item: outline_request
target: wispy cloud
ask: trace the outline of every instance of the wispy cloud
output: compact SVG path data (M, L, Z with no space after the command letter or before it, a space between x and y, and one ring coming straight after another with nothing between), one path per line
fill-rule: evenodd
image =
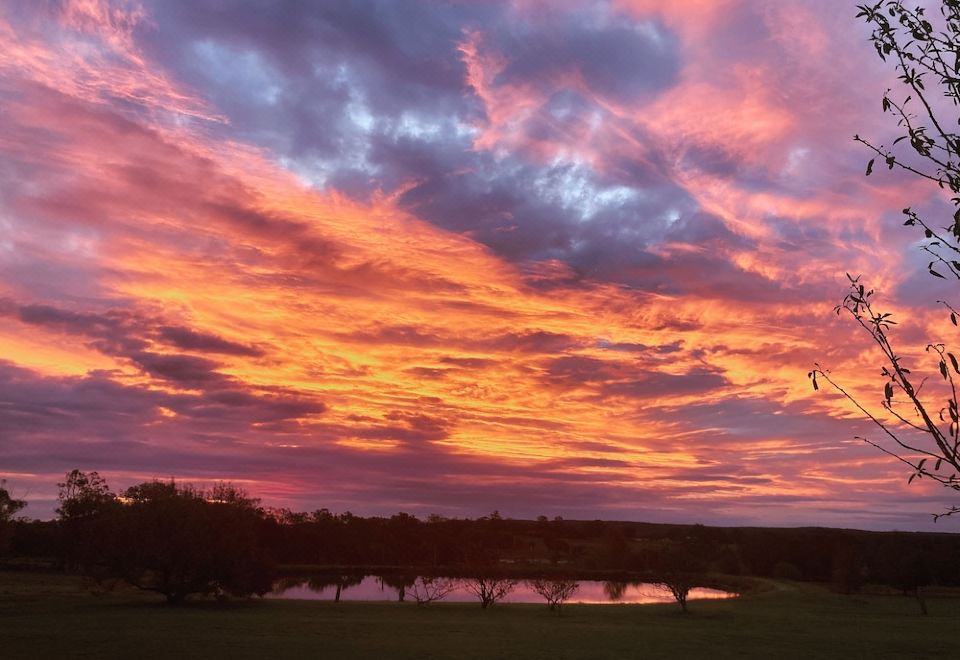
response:
M848 139L854 132L885 131L872 107L889 80L856 30L852 8L821 0L783 5L756 2L378 3L264 5L87 1L8 4L0 15L0 461L12 487L30 490L37 515L48 513L53 484L69 468L100 469L120 484L151 476L239 480L272 504L376 512L504 513L729 522L919 526L940 493L906 485L896 467L848 438L867 429L837 399L809 392L804 374L818 358L870 401L870 354L830 312L842 291L844 270L868 273L893 311L912 317L902 336L921 344L935 316L917 302L917 268L897 227L897 209L929 199L908 181L862 177L863 156Z

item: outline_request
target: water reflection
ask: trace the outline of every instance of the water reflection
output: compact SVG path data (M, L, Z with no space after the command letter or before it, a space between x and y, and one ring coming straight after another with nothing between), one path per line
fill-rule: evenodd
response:
M268 594L266 598L285 599L371 601L412 600L410 589L418 579L414 576L335 575L284 578L276 582L272 593ZM568 602L572 604L613 604L672 603L674 599L669 590L651 583L605 582L584 580L578 582L579 588ZM518 581L517 586L501 601L509 603L545 603L544 598L536 593L525 581ZM476 602L478 597L463 584L459 582L445 594L444 600L454 602ZM733 598L736 594L708 588L697 588L691 590L689 600Z
M629 583L625 582L608 581L603 583L603 591L609 600L616 602L622 601Z

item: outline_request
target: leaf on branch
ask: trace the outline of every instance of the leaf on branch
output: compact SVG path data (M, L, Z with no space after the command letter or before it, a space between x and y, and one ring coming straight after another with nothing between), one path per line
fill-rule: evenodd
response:
M873 157L872 159L870 159L867 165L865 174L866 176L870 176L873 170L873 167L875 160Z

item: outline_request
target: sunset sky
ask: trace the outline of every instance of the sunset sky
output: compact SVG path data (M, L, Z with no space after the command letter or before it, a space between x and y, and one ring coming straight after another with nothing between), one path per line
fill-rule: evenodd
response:
M52 515L57 483L69 469L99 470L115 488L169 476L200 484L231 479L272 506L375 514L553 516L718 524L815 525L957 531L957 521L929 519L953 501L942 487L908 481L904 469L852 436L879 438L837 395L812 391L806 375L816 360L871 405L881 400L880 360L851 322L831 313L845 293L845 272L863 274L903 325L895 336L907 347L949 337L932 280L899 211L909 205L933 215L945 208L935 188L884 168L864 178L868 153L851 139L856 132L882 142L898 133L879 105L894 73L876 57L852 0L630 0L602 2L293 2L14 0L0 4L0 476L36 517Z

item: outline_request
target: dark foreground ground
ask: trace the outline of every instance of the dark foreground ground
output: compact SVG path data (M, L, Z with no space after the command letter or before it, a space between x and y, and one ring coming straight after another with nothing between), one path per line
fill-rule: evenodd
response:
M200 602L176 609L163 606L151 597L127 591L95 596L79 579L47 574L0 572L0 659L93 658L338 658L459 658L552 658L770 658L777 660L792 658L960 658L957 630L960 597L929 598L929 616L921 616L916 601L900 596L841 596L815 586L787 583L769 583L767 590L730 600L691 602L691 613L683 617L676 606L642 605L567 606L559 616L537 605L502 605L483 612L478 605L440 603L420 608L412 603L381 603L285 601L218 603Z

